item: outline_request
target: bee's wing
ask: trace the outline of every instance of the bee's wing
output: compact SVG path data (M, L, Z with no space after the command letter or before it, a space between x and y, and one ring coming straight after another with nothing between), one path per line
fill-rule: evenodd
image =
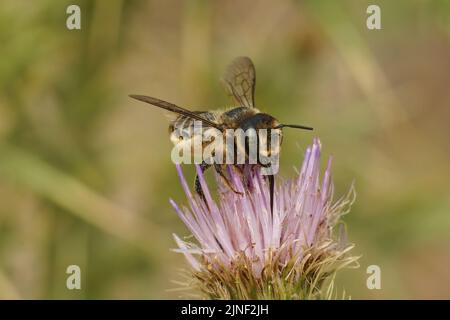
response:
M255 90L256 74L254 65L250 58L246 57L236 57L227 68L222 79L227 93L241 106L247 107L251 108L255 106Z
M201 121L202 123L220 130L222 130L221 126L216 123L209 120L196 113L168 102L155 98L147 96L139 95L130 95L130 97L139 100L167 110L184 116L196 120Z

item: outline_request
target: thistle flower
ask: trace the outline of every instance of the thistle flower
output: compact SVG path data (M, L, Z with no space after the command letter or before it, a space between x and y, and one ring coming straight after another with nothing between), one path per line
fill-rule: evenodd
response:
M170 202L195 239L196 244L173 235L179 248L174 250L183 253L191 267L191 286L197 287L206 297L214 299L316 299L331 298L334 291L333 282L335 272L344 267L356 267L358 258L347 254L353 246L347 243L344 228L337 236L334 231L343 214L347 213L352 202L353 188L348 195L332 203L333 187L331 176L331 157L321 181L319 177L321 145L319 139L314 139L312 146L307 148L301 170L296 178L282 182L275 187L273 213L270 207L269 187L263 175L257 170L249 171L244 175L234 167L228 167L228 175L235 188L243 194L238 194L230 190L219 176L215 176L218 188L217 200L213 199L200 168L197 169L205 199L193 194L189 188L179 165L177 169L181 183L188 200L189 207L180 208L172 199Z

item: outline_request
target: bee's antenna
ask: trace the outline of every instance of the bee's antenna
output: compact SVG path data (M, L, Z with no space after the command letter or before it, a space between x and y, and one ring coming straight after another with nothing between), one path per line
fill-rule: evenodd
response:
M309 130L313 130L313 128L311 127L300 125L293 125L285 124L281 124L277 126L273 129L280 129L284 127L295 128Z

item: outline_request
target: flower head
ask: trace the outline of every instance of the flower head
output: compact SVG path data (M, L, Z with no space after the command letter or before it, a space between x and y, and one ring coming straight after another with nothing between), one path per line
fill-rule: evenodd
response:
M301 170L296 178L282 182L274 188L274 207L271 211L269 188L265 178L255 166L242 168L228 167L228 176L235 189L242 193L237 193L228 188L221 177L216 175L218 189L216 201L213 197L198 166L197 170L205 199L191 193L179 164L177 168L181 183L188 200L189 207L180 208L174 201L169 200L198 243L187 242L174 235L178 247L176 251L184 253L193 270L193 279L202 292L212 298L252 299L259 298L277 298L281 299L308 298L323 298L329 296L330 290L324 292L323 287L326 280L331 280L336 270L352 264L357 258L346 255L352 246L346 243L344 231L337 238L333 231L339 220L351 204L350 197L345 197L334 203L332 202L333 188L331 177L331 157L321 180L320 178L320 161L321 145L319 139L314 139L312 146L307 148Z

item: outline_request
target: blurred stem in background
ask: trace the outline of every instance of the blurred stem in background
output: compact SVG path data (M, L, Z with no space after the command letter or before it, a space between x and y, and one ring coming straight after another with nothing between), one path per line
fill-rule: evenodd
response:
M159 241L164 241L161 230L147 222L141 221L123 209L115 205L111 202L72 177L44 163L33 155L10 146L1 145L0 150L0 175L24 188L32 190L35 194L56 204L67 210L87 223L97 227L101 230L129 242L138 247L148 254L157 255L161 247ZM158 242L153 241L158 238Z
M0 299L4 300L11 299L20 299L22 298L19 293L17 289L7 276L6 276L2 270L0 270Z
M58 231L66 225L63 221L43 212L69 213L84 222L77 224L79 247L87 253L93 250L92 235L98 233L87 226L93 225L101 231L123 240L142 251L148 258L156 256L167 247L160 245L166 242L161 227L154 226L151 222L116 205L101 194L110 190L107 174L96 153L94 137L106 113L111 112L115 106L111 83L107 78L107 70L116 62L120 47L121 16L125 7L122 1L82 1L82 32L71 32L65 29L65 9L69 2L42 1L36 10L27 10L27 4L2 3L0 37L4 42L0 67L2 94L0 100L1 129L0 156L0 175L3 187L30 191L42 204L39 221L46 216L51 219L53 231L49 232L51 246L41 248L35 254L47 256L47 278L45 285L33 292L40 292L39 296L58 296L60 283L64 283L64 265L59 264L72 254L73 263L93 264L85 258L98 259L98 255L63 251L58 249L67 238ZM5 273L3 284L12 295L17 295ZM8 271L12 268L13 261L6 256L2 263ZM94 278L83 297L93 296L88 292L95 292ZM83 265L86 279L92 271ZM26 298L34 294L27 291Z

